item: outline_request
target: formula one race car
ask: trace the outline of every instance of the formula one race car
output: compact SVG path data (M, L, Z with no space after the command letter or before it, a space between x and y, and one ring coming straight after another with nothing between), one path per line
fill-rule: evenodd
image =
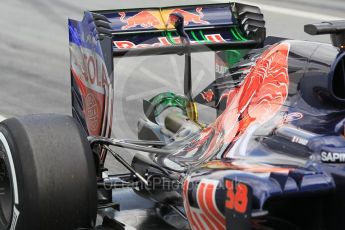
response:
M109 229L232 229L236 230L257 229L286 229L339 230L345 228L345 220L342 216L345 209L345 51L345 21L324 22L304 26L308 34L330 34L334 45L272 37L267 37L263 15L258 7L236 3L158 8L97 11L86 12L82 21L69 20L73 117L57 115L35 115L9 119L0 123L1 184L0 205L0 229L30 230ZM121 78L114 69L114 59L137 56L150 56L163 55L161 59L177 54L184 57L183 95L168 90L142 99L143 117L138 120L138 140L115 139L112 133L116 119L116 79ZM196 94L193 90L192 53L207 52L215 57L216 73L214 79ZM107 172L107 159L112 156L127 169L129 173L113 175ZM216 118L208 123L199 118L201 105L216 113ZM122 149L136 151L130 162L118 152Z

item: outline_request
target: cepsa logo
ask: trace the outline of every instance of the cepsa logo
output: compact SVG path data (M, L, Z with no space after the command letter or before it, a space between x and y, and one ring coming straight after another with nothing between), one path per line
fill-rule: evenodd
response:
M181 42L180 38L176 37L172 38L174 42L170 42L166 37L159 37L157 42L149 44L148 43L136 44L130 41L115 41L113 42L116 48L121 49L126 49L143 48L162 47L166 46L170 46L176 44L180 44ZM204 43L206 44L209 42L213 43L217 43L226 42L226 40L220 35L222 34L212 34L204 36L209 40ZM195 41L190 42L193 44L197 44L199 42Z
M99 93L104 94L104 88L110 84L109 76L104 62L101 57L97 54L93 52L88 49L82 49L81 53L79 47L73 50L72 46L72 70L75 76L80 79L83 84L88 88L93 90Z

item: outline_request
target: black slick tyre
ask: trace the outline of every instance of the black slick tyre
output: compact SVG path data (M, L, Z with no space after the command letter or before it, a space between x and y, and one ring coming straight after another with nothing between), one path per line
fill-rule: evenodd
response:
M91 150L85 133L72 117L59 115L34 115L24 117L8 119L0 123L0 230L62 230L87 229L93 226L96 218L97 206L97 200L96 173Z

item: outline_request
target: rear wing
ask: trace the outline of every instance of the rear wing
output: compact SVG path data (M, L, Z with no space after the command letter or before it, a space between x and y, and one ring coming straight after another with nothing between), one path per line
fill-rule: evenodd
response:
M117 10L95 11L90 12L95 16L96 27L100 28L100 33L105 32L112 36L112 48L114 56L122 56L126 55L131 56L151 55L180 53L185 49L180 44L177 34L172 26L168 24L168 18L171 13L179 12L185 17L185 27L191 41L191 52L200 52L212 50L223 50L242 47L251 48L257 47L262 43L266 36L265 23L263 20L263 16L257 7L235 3L229 3L227 4L214 4L183 6L179 6L160 8L149 8Z
M259 8L253 6L235 3L216 4L136 9L97 11L85 11L83 21L68 20L71 61L72 93L73 114L84 127L89 135L102 136L109 136L111 131L112 106L113 98L112 92L113 82L113 57L184 53L185 49L172 26L168 24L169 14L178 12L184 16L186 31L191 41L190 52L201 52L213 50L246 49L251 49L262 45L266 37L265 22Z

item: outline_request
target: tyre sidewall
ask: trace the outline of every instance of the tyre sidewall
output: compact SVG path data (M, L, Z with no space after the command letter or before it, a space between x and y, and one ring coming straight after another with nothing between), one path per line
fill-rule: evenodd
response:
M3 125L0 125L0 140L4 146L6 150L6 156L8 159L10 167L11 180L13 192L13 202L14 200L12 215L12 219L10 227L10 230L21 230L27 229L23 224L31 221L29 220L23 220L28 214L22 215L25 210L25 213L30 213L30 215L35 215L35 211L27 209L29 208L25 201L29 199L35 200L35 194L30 194L30 192L24 193L24 191L35 191L33 190L28 190L28 189L24 182L24 178L33 178L35 175L28 175L24 176L22 168L21 162L28 162L33 160L27 157L31 155L27 153L25 161L23 161L19 158L24 155L19 154L20 150L16 147L17 145L14 141L13 137ZM27 142L24 138L20 138L20 142L28 147L26 151L31 151ZM31 186L28 187L35 186L35 180L30 180ZM17 196L17 202L15 197ZM26 227L28 227L27 223Z

